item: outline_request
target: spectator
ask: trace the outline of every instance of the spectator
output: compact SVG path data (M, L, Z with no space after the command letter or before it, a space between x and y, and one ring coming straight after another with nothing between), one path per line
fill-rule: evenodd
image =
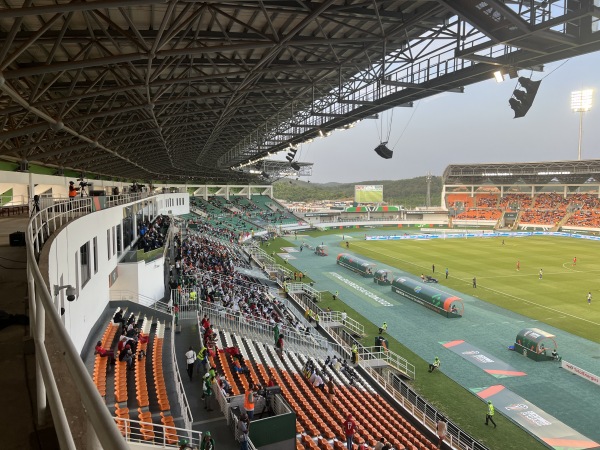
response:
M315 377L313 383L312 383L315 388L321 389L321 391L324 391L324 387L325 385L320 373L321 372L316 372Z
M353 438L356 431L356 424L351 414L348 414L346 421L343 424L344 433L346 437L347 443L347 450L353 450Z
M445 439L447 431L447 425L446 420L442 417L441 416L437 422L436 428L438 437L438 441L437 448L440 449Z
M254 413L255 402L254 395L254 387L253 383L249 383L249 387L245 390L244 399L244 409L248 417L249 422L253 419Z
M111 350L107 350L102 346L102 342L98 341L95 348L95 353L93 354L97 354L103 357L108 357L109 359L109 363L110 365L114 365L115 361L114 352Z
M283 358L283 354L284 344L283 334L280 334L276 346L276 351L280 358Z
M134 368L133 356L131 349L131 347L128 343L121 351L119 354L119 361L125 361L127 364L129 370L133 370Z
M121 326L123 325L124 321L124 319L122 314L122 310L119 309L115 314L113 318L113 323L117 324L121 324Z
M205 405L204 409L208 411L213 411L212 407L212 398L214 394L212 386L212 381L209 373L204 375L203 388L203 396Z
M248 448L249 421L247 414L242 413L238 422L237 427L238 435L238 439L240 443L240 450L247 450Z
M193 377L193 370L196 359L196 353L191 346L190 346L188 351L185 354L187 365L187 373L189 377L190 381L192 381Z
M333 377L330 377L327 383L327 395L330 402L333 402L333 398L335 397L335 386L333 382Z
M210 431L207 431L203 433L202 442L201 440L200 450L215 450L215 444L214 440L211 436L211 435Z

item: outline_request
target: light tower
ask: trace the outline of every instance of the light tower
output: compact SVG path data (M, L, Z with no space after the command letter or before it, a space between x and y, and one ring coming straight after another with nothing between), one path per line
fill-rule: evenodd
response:
M427 209L429 209L431 205L431 183L432 177L431 172L428 172L426 176L427 190L426 203Z
M571 108L573 112L578 112L580 115L579 127L578 150L578 160L581 160L582 135L583 129L583 117L584 113L588 111L592 108L593 98L593 89L584 89L586 90L574 91L571 94Z

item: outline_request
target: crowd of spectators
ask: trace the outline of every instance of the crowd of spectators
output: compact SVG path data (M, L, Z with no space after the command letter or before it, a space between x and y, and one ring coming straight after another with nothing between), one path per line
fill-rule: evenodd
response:
M476 203L477 207L482 208L497 208L498 206L498 196L489 194L485 194L487 195L476 195Z
M500 199L500 206L502 209L516 211L516 210L525 209L531 208L532 202L532 196L529 194L508 194Z
M233 207L237 210L239 215L249 221L255 221L257 220L263 223L256 223L259 225L266 223L273 225L274 224L281 224L293 217L290 214L283 210L277 209L272 209L267 207L261 208L250 200L240 197L234 197L225 204L226 207Z
M583 227L592 228L600 228L600 210L595 210L583 209L578 211L577 211L567 220L566 225Z
M248 319L263 320L273 325L283 322L279 301L271 296L267 287L257 283L251 278L235 270L235 267L245 263L227 246L200 235L188 235L181 244L176 260L171 288L179 288L181 307L199 301L211 303L217 308L221 308L225 314L230 314L234 317L243 317Z
M550 225L554 226L558 224L565 216L566 212L563 210L538 210L528 209L522 212L519 222L525 224L529 224Z
M501 216L503 212L499 209L470 209L457 215L455 219L480 220L498 220Z
M595 194L574 194L568 197L572 205L579 209L588 210L600 210L600 198Z
M151 223L147 220L137 225L137 230L139 238L137 242L137 249L146 252L163 247L170 224L170 217L165 215L159 215L153 223Z
M576 193L565 198L561 193L541 193L533 197L528 194L508 194L501 198L491 195L480 196L476 195L477 208L467 208L456 215L456 219L471 220L498 220L502 215L503 211L522 211L518 223L555 226L559 224L569 212L574 214L567 221L565 225L587 227L600 227L598 216L600 212L600 200L596 194L585 193L585 194Z
M562 195L555 193L543 193L537 195L534 199L533 209L543 210L546 209L555 209L566 210L570 202L570 200L566 198Z

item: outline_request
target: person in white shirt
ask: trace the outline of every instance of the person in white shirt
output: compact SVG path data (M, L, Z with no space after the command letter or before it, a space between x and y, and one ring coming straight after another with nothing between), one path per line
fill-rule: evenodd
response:
M191 346L190 346L188 351L185 354L187 365L187 371L190 381L192 381L193 375L193 370L196 359L196 353Z
M317 372L314 377L313 386L322 390L323 392L324 388L324 382L320 374Z

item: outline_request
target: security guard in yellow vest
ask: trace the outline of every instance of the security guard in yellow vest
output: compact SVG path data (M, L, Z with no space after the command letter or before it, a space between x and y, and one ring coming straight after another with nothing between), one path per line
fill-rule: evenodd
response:
M352 360L353 364L357 364L358 362L358 346L355 344L353 344L351 349L352 355Z
M488 401L487 406L488 406L488 410L487 411L485 425L488 425L488 421L490 421L494 426L496 429L496 425L493 419L494 413L495 415L495 410L493 405L491 401Z

